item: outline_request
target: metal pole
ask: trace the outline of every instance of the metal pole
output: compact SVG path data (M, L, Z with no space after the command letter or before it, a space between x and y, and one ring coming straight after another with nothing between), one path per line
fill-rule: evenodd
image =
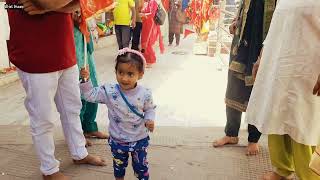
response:
M215 55L220 57L222 46L223 40L222 36L222 34L223 36L221 27L225 26L224 25L224 21L225 15L224 13L220 13L219 22L218 20L217 36L217 40L216 51ZM220 0L219 8L220 6L220 12L221 12L225 11L226 3L226 1L224 0Z
M84 60L84 63L82 69L85 69L86 71L87 67L87 63L88 65L87 60L87 43L85 35L83 35L84 50L84 58L83 56ZM88 79L82 78L82 82L86 82L87 80ZM90 32L91 34L91 31Z

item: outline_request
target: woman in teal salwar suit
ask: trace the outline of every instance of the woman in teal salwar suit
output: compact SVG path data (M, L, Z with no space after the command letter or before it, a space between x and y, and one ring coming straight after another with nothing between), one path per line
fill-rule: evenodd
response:
M77 25L77 23L75 23L74 28L74 35L76 50L77 62L79 69L79 71L86 66L89 68L90 74L90 79L94 87L98 86L97 74L93 54L94 49L92 36L90 36L90 42L88 42L86 46L87 48L87 57L86 64L84 58L85 54L84 47L85 49L84 42L84 36L80 31ZM80 113L80 117L83 131L86 138L90 138L94 137L104 139L108 138L108 136L102 132L98 131L98 125L97 127L96 117L98 108L98 104L96 103L92 103L88 102L83 99L82 100L82 108ZM88 145L92 145L91 144L88 140L87 143Z

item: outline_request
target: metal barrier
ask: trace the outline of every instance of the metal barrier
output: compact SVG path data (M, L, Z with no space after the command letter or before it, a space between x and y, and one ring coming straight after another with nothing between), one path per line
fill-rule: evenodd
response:
M220 58L221 62L226 66L226 64L222 61L221 50L223 49L227 51L227 53L230 53L230 45L232 41L233 35L231 35L229 31L229 26L232 24L227 22L228 19L232 19L231 22L236 17L237 5L226 5L226 0L220 0L220 1L219 5L215 5L220 9L220 16L218 22L217 28L216 29L217 33L217 37L216 48L215 56ZM229 7L230 9L230 7L235 9L235 12L232 12L225 9ZM229 42L229 44L228 44L225 42ZM228 18L226 17L229 16Z

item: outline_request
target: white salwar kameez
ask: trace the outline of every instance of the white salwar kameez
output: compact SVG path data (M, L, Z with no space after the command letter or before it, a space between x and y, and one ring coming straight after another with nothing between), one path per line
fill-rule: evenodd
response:
M287 134L294 140L299 143L307 145L320 145L320 98L312 95L312 91L320 71L320 0L280 0L275 11L269 32L264 44L264 49L260 66L248 106L246 117L248 123L256 126L261 133L266 134L273 134L282 135Z
M7 11L4 7L5 2L0 2L0 70L4 68L5 68L9 67L9 63L7 47L6 40L9 40L10 31L8 19Z

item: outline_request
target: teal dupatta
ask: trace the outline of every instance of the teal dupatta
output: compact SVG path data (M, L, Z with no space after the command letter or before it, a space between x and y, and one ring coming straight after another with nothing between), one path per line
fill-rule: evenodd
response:
M77 62L79 69L79 70L85 66L84 57L84 36L76 26L74 26L74 35L76 51ZM92 36L90 36L90 42L87 43L87 64L89 67L90 75L90 79L94 87L97 87L98 85L97 75L95 62L94 61L93 53L94 49L93 40Z

